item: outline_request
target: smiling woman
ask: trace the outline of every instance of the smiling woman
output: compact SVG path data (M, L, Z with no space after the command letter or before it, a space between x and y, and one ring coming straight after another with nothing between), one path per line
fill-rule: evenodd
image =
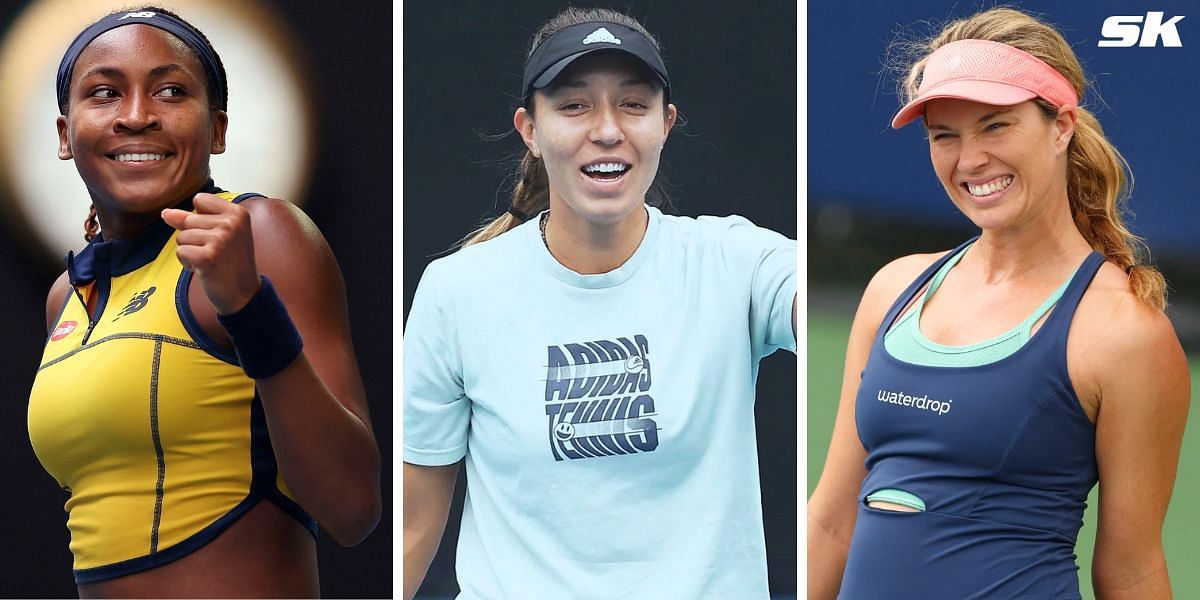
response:
M1054 28L1016 10L998 7L949 24L937 36L920 45L903 81L906 103L891 122L896 129L921 119L927 132L931 163L950 200L981 232L949 252L903 257L883 267L870 282L858 308L846 356L841 401L825 466L808 506L809 598L1080 598L1075 547L1089 490L1100 483L1099 525L1092 578L1098 597L1166 598L1171 594L1161 542L1162 524L1172 489L1188 407L1189 377L1183 351L1165 315L1164 279L1151 267L1138 264L1138 240L1124 227L1120 207L1127 195L1125 165L1093 115L1082 106L1085 77L1072 48Z
M612 235L595 229L617 227L614 234L627 240L640 238L646 228L647 214L643 209L644 199L658 171L660 153L676 117L676 107L668 103L661 79L649 74L644 62L627 54L592 53L569 64L555 79L549 80L538 94L529 93L531 102L516 111L513 124L534 157L541 160L548 177L551 206L560 205L552 221L548 211L542 226L546 240L561 235L575 235L584 240ZM562 264L580 273L602 273L620 266L629 256L605 256L584 245L555 245L552 251Z
M60 113L55 95L55 72L64 51L78 33L105 10L117 10L130 5L120 0L34 0L5 4L0 20L9 24L0 40L0 82L5 110L0 112L0 198L11 235L19 240L27 257L40 268L51 269L60 266L64 248L80 248L77 222L62 217L86 211L76 200L88 193L72 163L57 160L43 150L31 151L30 140L52 141L45 136L45 125ZM292 10L273 10L261 0L171 0L172 10L184 10L193 23L200 25L215 46L222 49L231 89L248 91L253 85L254 94L235 94L232 102L238 124L227 132L227 151L213 160L211 166L217 181L255 181L299 206L305 207L314 175L324 170L312 163L316 100L322 93L311 86L305 56L286 15Z
M930 142L930 154L933 167L948 195L959 209L982 229L995 229L1045 219L1056 207L1055 203L1030 201L1035 199L1065 196L1067 183L1063 173L1065 167L1056 163L1055 156L1069 144L1073 130L1073 120L1068 113L1059 118L1057 111L1048 116L1034 102L1024 102L1008 107L950 98L930 100L926 107L926 121ZM1004 202L1009 196L1022 202ZM1053 118L1051 126L1046 126L1047 116ZM1039 143L1045 138L1051 143Z
M526 58L521 99L512 121L526 148L510 210L474 234L457 253L430 263L421 277L404 336L404 598L415 595L440 541L460 463L465 463L468 495L456 551L460 598L614 597L631 595L659 598L766 598L768 587L754 420L755 384L761 359L779 349L795 352L796 242L735 216L689 218L664 215L655 187L661 154L678 116L658 43L638 21L615 11L567 9L541 27Z
M282 200L223 191L210 179L209 157L225 150L227 91L223 65L206 37L179 16L155 6L107 15L83 31L69 47L57 71L59 158L73 161L93 201L84 250L67 255L67 269L52 286L46 303L47 340L30 399L28 433L40 461L70 495L66 506L80 596L316 596L319 592L314 538L318 521L340 544L356 544L374 528L380 514L379 459L347 324L344 284L324 238L302 212Z
M94 235L97 214L107 216L109 239L127 238L159 218L152 209L165 197L178 198L203 187L208 175L209 156L225 152L227 93L222 83L225 71L213 52L203 66L197 54L176 35L153 26L135 23L101 32L60 69L58 132L60 159L73 160L93 197L93 214L89 218L89 242Z

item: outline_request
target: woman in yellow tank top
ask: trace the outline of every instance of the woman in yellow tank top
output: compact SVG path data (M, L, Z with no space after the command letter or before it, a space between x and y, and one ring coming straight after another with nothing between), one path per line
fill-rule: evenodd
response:
M209 177L209 156L225 151L227 93L223 66L204 34L172 13L153 6L110 14L84 30L67 51L58 72L59 157L74 161L94 205L86 225L88 247L67 257L67 269L51 288L47 302L48 339L29 402L29 437L42 464L71 495L66 504L76 580L81 597L124 596L315 596L319 593L315 543L316 521L341 545L357 544L376 526L380 512L379 456L349 333L344 283L328 245L311 221L290 203L253 194L234 194L217 188Z

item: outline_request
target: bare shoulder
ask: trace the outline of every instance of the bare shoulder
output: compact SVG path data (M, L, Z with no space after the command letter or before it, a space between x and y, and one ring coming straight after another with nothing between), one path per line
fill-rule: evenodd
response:
M946 254L946 252L939 252L935 253L913 254L895 259L885 265L876 272L868 286L868 291L873 287L878 288L882 291L889 291L893 290L898 293L938 259Z
M241 203L250 217L256 257L261 270L274 278L278 270L296 266L302 269L315 268L321 270L331 268L337 270L335 258L326 240L316 225L300 208L285 200L265 197L251 197Z
M240 204L250 216L256 242L261 238L268 239L279 237L293 237L298 235L308 238L323 239L319 230L309 217L297 206L285 200L259 196L244 199Z
M253 238L256 265L260 273L268 276L292 312L309 309L315 315L324 315L317 319L324 323L332 314L344 321L346 312L345 283L335 256L327 241L314 223L300 208L285 200L266 197L251 197L241 203L249 215Z
M68 274L65 270L55 281L50 288L47 299L46 310L46 317L47 331L52 330L70 291L70 287Z
M893 260L877 271L868 284L861 301L856 319L871 325L870 329L874 331L879 325L888 309L906 287L931 265L947 253L945 252L907 255Z
M1088 289L1079 302L1071 334L1075 334L1074 327L1076 323L1080 326L1078 334L1092 340L1103 343L1110 350L1105 354L1138 353L1157 350L1178 349L1183 354L1176 333L1167 315L1141 302L1129 287L1127 276L1120 268L1106 261L1100 268Z
M1091 387L1102 401L1110 399L1109 391L1131 387L1159 392L1144 395L1149 398L1161 398L1164 403L1181 396L1186 402L1189 377L1186 358L1174 328L1167 315L1141 302L1129 288L1127 276L1121 268L1107 262L1102 265L1078 306L1069 334L1068 358L1081 361L1080 372L1091 380Z

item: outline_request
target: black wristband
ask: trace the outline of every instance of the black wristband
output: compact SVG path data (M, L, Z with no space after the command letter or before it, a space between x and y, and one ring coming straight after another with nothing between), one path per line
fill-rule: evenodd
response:
M265 378L276 374L291 364L302 353L303 341L293 323L286 308L268 278L264 274L260 289L244 307L237 312L229 315L218 315L218 320L228 333L234 346L241 365L246 374L253 379Z

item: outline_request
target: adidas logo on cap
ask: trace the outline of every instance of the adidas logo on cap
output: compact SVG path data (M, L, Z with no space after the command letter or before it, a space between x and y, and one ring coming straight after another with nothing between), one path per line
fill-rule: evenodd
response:
M582 42L584 45L596 43L607 43L620 45L622 42L604 27L600 27L586 37Z

